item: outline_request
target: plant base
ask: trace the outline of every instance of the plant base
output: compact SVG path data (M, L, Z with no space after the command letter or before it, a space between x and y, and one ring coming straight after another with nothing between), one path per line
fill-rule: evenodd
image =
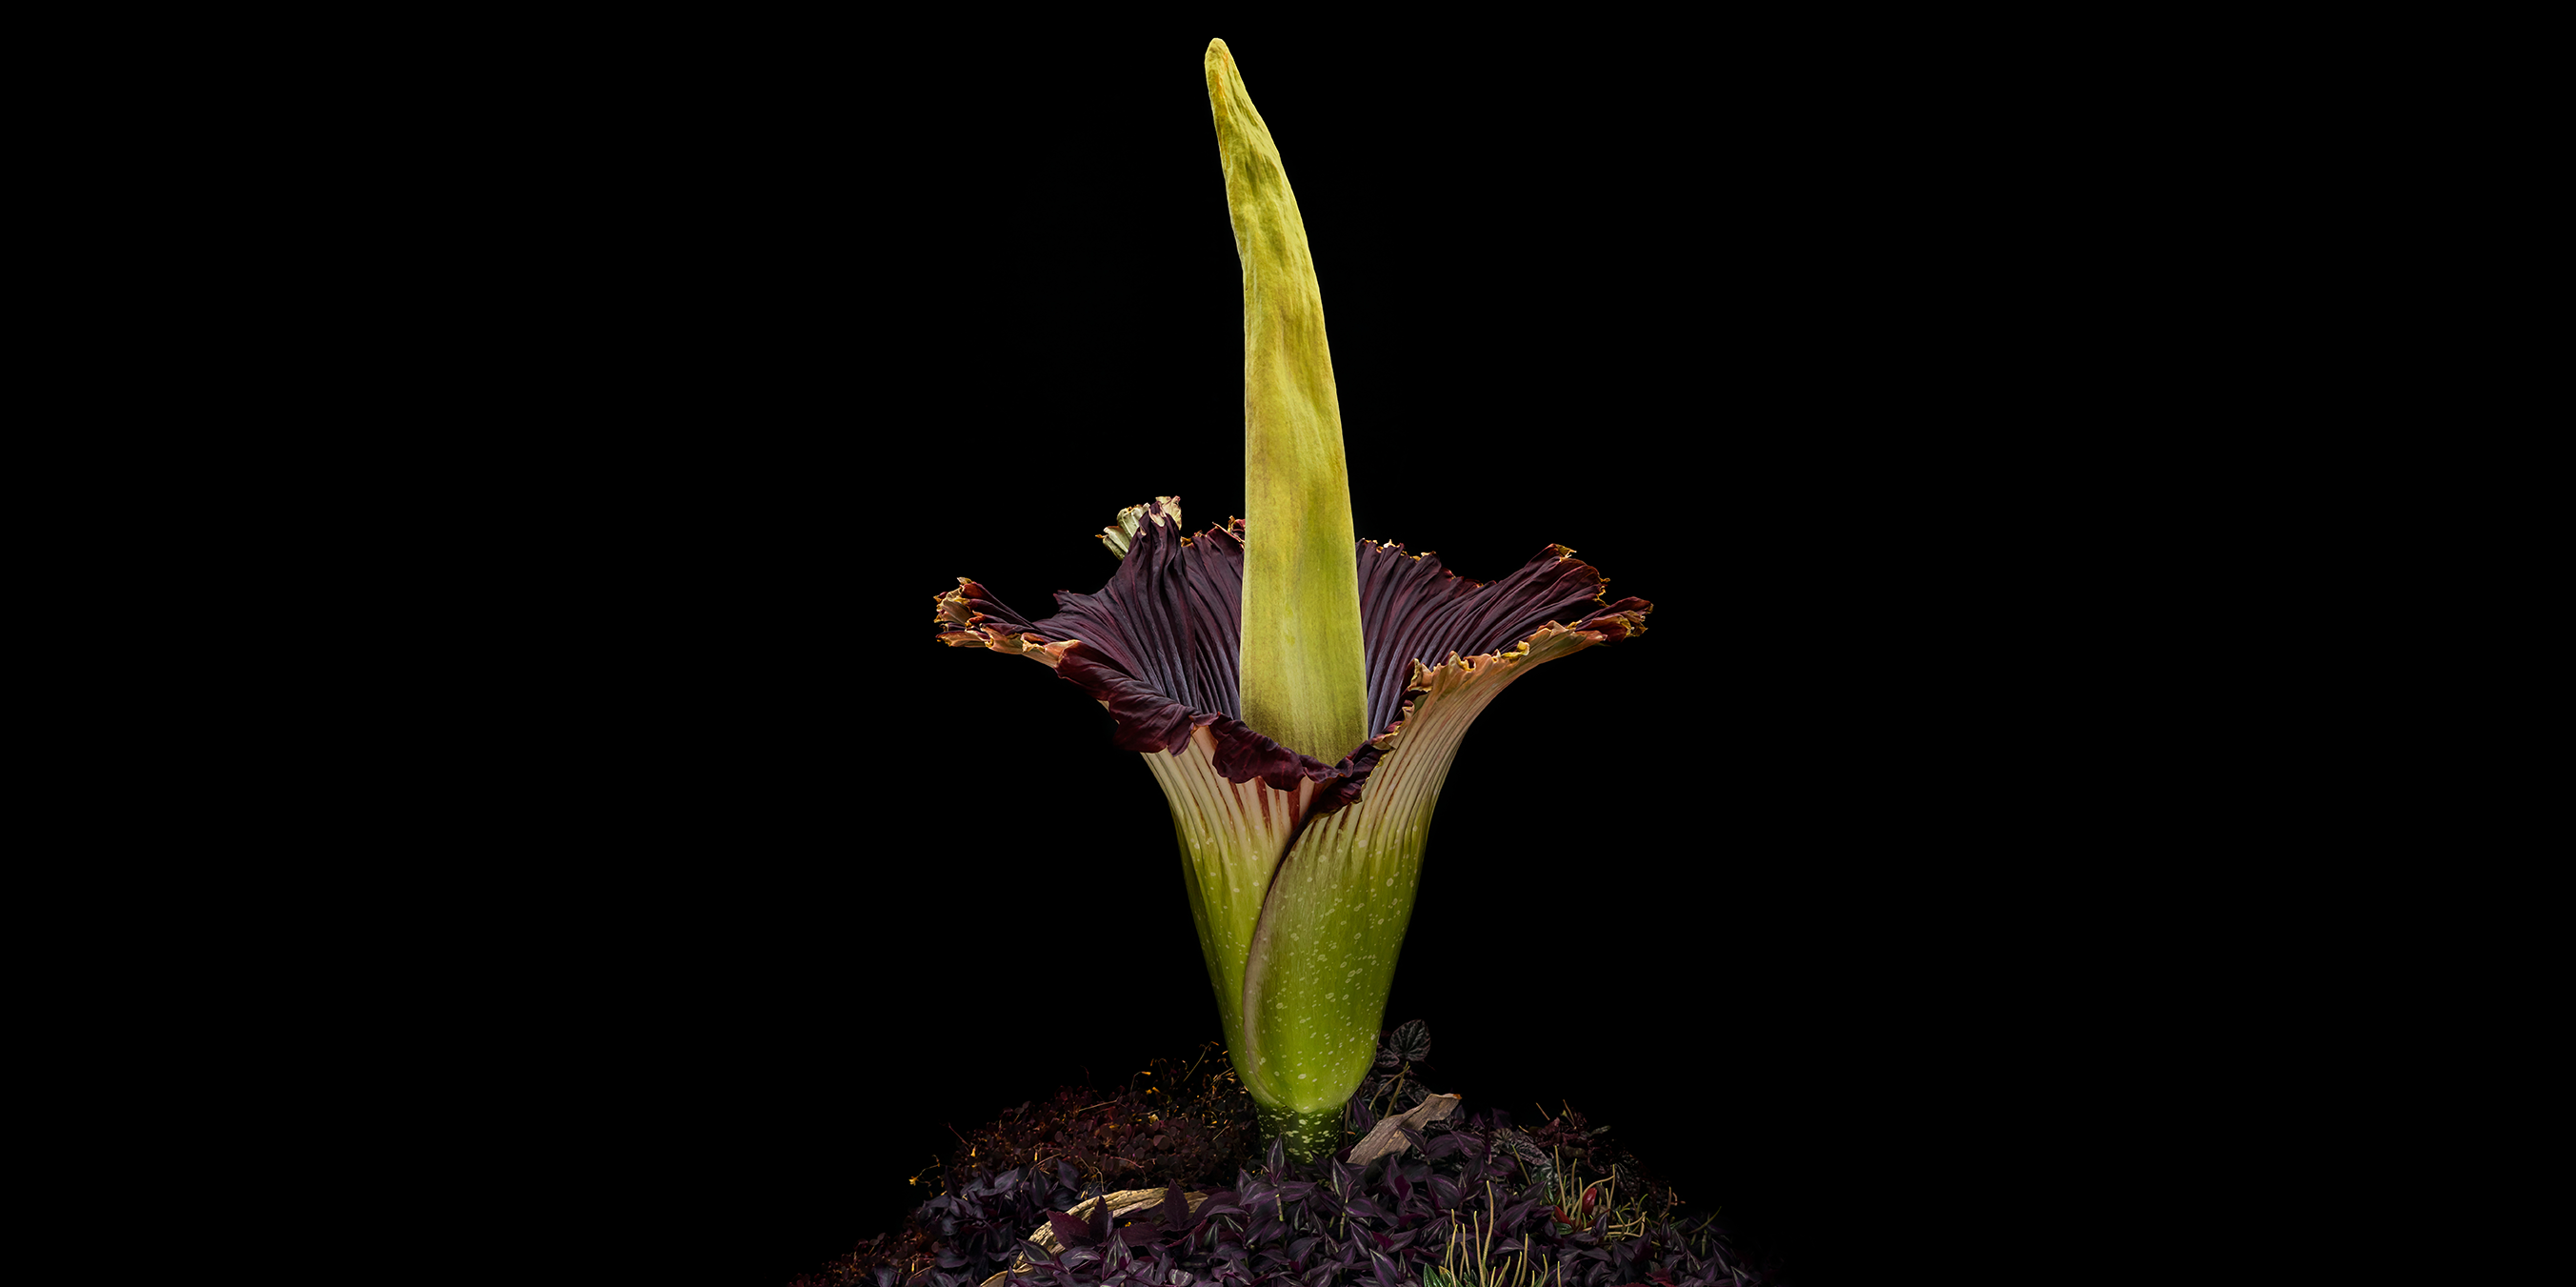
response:
M1337 1150L1342 1143L1344 1110L1341 1106L1303 1112L1291 1108L1256 1105L1260 1134L1264 1140L1275 1138L1282 1140L1289 1158L1299 1162L1309 1162Z

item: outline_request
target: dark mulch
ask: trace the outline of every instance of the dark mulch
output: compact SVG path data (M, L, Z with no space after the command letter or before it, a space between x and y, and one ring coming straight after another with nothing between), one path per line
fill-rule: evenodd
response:
M1746 1286L1773 1281L1777 1264L1747 1258L1714 1218L1682 1219L1671 1189L1574 1110L1524 1130L1499 1110L1406 1132L1414 1147L1358 1170L1332 1158L1301 1165L1260 1146L1253 1104L1213 1044L1186 1061L1159 1060L1115 1093L1069 1088L1002 1113L916 1181L935 1191L896 1231L876 1236L788 1287L974 1287L1025 1257L1029 1287L1186 1287L1207 1282L1232 1287L1533 1287ZM1429 1035L1417 1021L1385 1036L1376 1074L1355 1093L1345 1118L1350 1140L1423 1099ZM1208 1197L1194 1210L1178 1202L1123 1218L1072 1219L1066 1211L1098 1193L1173 1186ZM1056 1234L1054 1251L1026 1241L1042 1226Z

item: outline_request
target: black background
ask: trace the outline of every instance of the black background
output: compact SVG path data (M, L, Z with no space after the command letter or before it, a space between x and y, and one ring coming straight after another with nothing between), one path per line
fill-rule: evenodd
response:
M898 1223L952 1135L1065 1083L1107 1086L1219 1036L1160 794L1093 703L1034 663L934 644L930 597L969 575L1030 616L1114 568L1092 536L1122 506L1173 493L1195 525L1241 512L1239 282L1199 59L1223 34L1286 160L1320 271L1359 529L1491 580L1559 542L1656 607L1645 635L1534 671L1478 720L1446 785L1386 1021L1427 1020L1442 1088L1524 1120L1569 1103L1813 1285L1924 1254L1913 1215L1995 1161L1992 1106L2037 1074L2017 1056L2045 984L1986 927L2048 884L2022 874L2083 785L2059 754L2081 705L2063 657L2100 623L2067 607L2085 568L2045 539L2070 498L2023 483L2075 346L2048 334L2050 275L1995 269L1985 225L2013 211L1959 194L2026 159L2010 142L1956 143L1833 45L1725 46L1669 32L1372 33L1196 29L888 35L813 49L822 32L731 32L678 60L617 70L626 128L534 146L532 186L584 194L550 233L517 248L569 300L560 346L516 355L616 390L607 417L570 397L567 424L517 459L530 497L560 499L510 577L517 665L575 732L507 749L586 788L560 826L578 924L530 1040L572 1056L562 1112L621 1137L601 1170L633 1170L715 1282L776 1283ZM542 303L504 329L548 336Z

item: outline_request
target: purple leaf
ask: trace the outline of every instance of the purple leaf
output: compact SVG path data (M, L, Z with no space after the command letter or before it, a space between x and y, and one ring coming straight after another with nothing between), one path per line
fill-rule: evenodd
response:
M1089 1224L1064 1212L1048 1211L1044 1215L1059 1244L1069 1249L1074 1247L1086 1245L1093 1241Z

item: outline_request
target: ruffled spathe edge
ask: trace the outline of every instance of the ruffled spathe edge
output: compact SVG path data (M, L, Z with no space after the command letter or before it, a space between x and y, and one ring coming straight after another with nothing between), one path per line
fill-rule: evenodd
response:
M1371 690L1388 717L1383 730L1336 764L1287 749L1230 713L1180 701L1130 672L1118 653L1139 664L1186 661L1164 654L1192 653L1200 664L1199 682L1230 698L1204 675L1212 656L1230 656L1239 629L1229 609L1239 593L1243 522L1182 536L1176 498L1164 497L1121 514L1133 540L1119 571L1097 595L1058 595L1060 614L1034 623L999 601L979 581L960 577L957 589L935 596L937 639L951 646L985 648L1038 660L1100 702L1114 718L1113 745L1125 750L1181 755L1199 728L1209 731L1212 767L1229 782L1261 781L1282 792L1313 782L1312 814L1330 813L1356 801L1377 762L1397 746L1419 699L1499 668L1507 671L1642 632L1651 603L1633 597L1606 604L1599 572L1552 544L1509 577L1488 584L1456 576L1429 555L1409 555L1398 545L1359 541ZM1451 647L1437 666L1379 646L1436 644L1444 638L1487 639L1499 628L1513 643L1465 653ZM1119 638L1121 612L1148 619ZM1567 625L1557 613L1575 605L1590 610ZM1176 686L1190 682L1186 671L1166 667ZM1534 624L1522 623L1539 610L1549 614Z
M1303 781L1318 784L1315 808L1328 812L1358 800L1362 784L1386 749L1377 739L1335 765L1292 751L1228 714L1193 710L1123 673L1097 650L1077 639L1047 643L1036 632L993 623L980 604L990 602L980 584L961 577L959 590L938 597L942 621L952 625L937 637L952 646L978 647L1029 657L1046 664L1104 706L1115 721L1112 744L1120 750L1182 754L1196 729L1208 729L1213 768L1230 782L1258 780L1275 789L1293 792Z

